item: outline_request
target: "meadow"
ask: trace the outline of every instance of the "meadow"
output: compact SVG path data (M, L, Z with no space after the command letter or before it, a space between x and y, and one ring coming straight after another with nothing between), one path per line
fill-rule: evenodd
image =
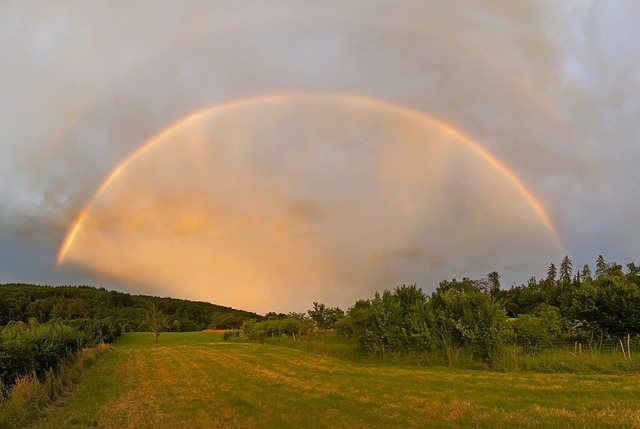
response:
M150 333L127 333L116 340L113 349L88 370L71 394L56 401L32 427L40 429L84 428L337 428L476 427L480 428L567 427L601 428L640 427L640 378L636 375L602 375L548 374L529 372L505 372L438 367L423 367L372 359L366 360L343 359L270 344L223 342L221 333L163 333L155 344Z

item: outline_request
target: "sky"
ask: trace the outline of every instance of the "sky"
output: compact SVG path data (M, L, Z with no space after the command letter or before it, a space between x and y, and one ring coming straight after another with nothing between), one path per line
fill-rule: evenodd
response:
M640 244L638 183L640 176L640 8L634 0L588 1L329 1L325 2L193 1L83 2L5 1L0 4L0 283L87 284L131 292L202 300L254 311L305 311L316 301L345 308L379 290L413 282L430 293L443 278L482 277L497 269L505 287L545 275L548 265L568 254L577 268L602 256L620 263L639 262Z

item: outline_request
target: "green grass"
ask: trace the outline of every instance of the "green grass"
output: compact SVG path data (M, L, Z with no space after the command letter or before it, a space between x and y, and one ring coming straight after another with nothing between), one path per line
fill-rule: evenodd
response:
M636 355L630 358L622 354L619 350L607 351L592 350L581 353L573 353L566 349L552 349L529 355L522 355L512 358L510 353L506 353L502 363L502 369L510 371L530 371L552 373L597 374L606 374L617 375L628 374L634 376L640 374L640 357Z
M44 429L99 427L104 428L325 428L487 427L504 428L541 427L571 427L600 428L640 427L640 378L635 376L520 373L507 373L391 364L372 361L354 363L347 360L274 345L222 342L220 334L198 333L163 333L158 344L151 343L151 334L126 334L114 344L115 350L88 371L79 388L70 396L56 403L34 427Z

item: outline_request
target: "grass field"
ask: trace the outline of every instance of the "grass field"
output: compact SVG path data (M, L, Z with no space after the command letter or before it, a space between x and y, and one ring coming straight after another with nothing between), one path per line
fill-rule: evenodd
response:
M443 368L426 368L355 363L293 349L262 344L222 343L220 333L164 333L157 344L151 343L151 334L126 334L114 343L115 349L87 372L84 380L72 395L57 402L34 427L44 429L96 427L113 428L325 428L485 427L506 428L539 427L577 427L600 428L640 427L640 376L504 373Z

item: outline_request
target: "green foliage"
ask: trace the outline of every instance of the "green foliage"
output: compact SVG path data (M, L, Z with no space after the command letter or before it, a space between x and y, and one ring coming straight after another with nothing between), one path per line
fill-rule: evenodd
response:
M285 318L265 320L261 322L258 322L254 320L248 320L244 322L241 328L241 334L253 341L261 341L268 337L277 337L286 336L291 337L295 340L300 334L305 324L298 319L293 317L285 317ZM309 329L309 325L304 328Z
M229 341L233 339L239 338L241 333L240 330L227 330L223 333L222 337L222 341Z
M65 393L68 388L78 381L84 369L92 365L96 358L111 349L102 343L92 348L86 348L63 361L56 369L50 369L46 371L43 377L38 377L34 374L24 375L19 376L11 389L0 390L0 428L12 429L25 428L40 416L44 408L49 404Z
M41 380L50 369L55 369L63 362L74 356L78 352L84 348L93 346L105 339L117 336L119 330L109 321L91 321L75 327L58 322L41 324L32 318L28 324L22 322L14 323L0 329L0 384L6 387L12 386L19 377L33 374Z
M384 291L382 295L376 293L373 299L359 301L347 312L347 316L338 325L338 333L342 336L355 340L362 348L372 353L384 356L387 352L402 353L414 350L424 350L433 346L432 333L428 323L432 318L427 306L427 298L415 285L409 286L404 285L392 291Z
M562 286L567 286L571 283L572 277L572 263L567 254L563 259L560 265L560 282Z
M111 343L122 334L122 327L120 324L116 323L110 318L106 318L104 319L78 319L66 321L63 324L73 327L82 333L85 338L83 343L88 344Z
M596 263L596 272L595 279L591 279L591 274L588 264L568 283L568 279L571 272L571 262L566 256L561 264L561 282L551 282L547 279L541 282L530 282L526 285L516 286L500 295L505 299L505 307L511 316L520 316L524 314L532 314L539 305L545 303L555 307L559 310L565 331L561 333L565 338L593 341L594 336L603 340L624 337L628 334L632 336L640 336L640 281L633 263L627 264L628 273L624 275L621 265L615 262L607 263L600 254ZM525 319L526 323L533 329L534 321Z
M247 320L247 315L242 312L234 311L229 312L215 312L212 317L208 328L215 329L239 329L242 325L245 320Z
M339 320L344 316L344 311L337 307L328 308L322 303L313 302L314 309L308 311L309 316L319 328L325 330L334 329Z
M402 286L392 291L385 291L381 294L376 293L373 299L359 301L348 311L347 316L338 326L338 333L357 342L362 348L374 354L383 356L388 353L403 354L437 349L446 351L451 358L463 347L481 361L491 365L499 359L503 348L506 335L505 314L504 306L488 293L483 293L478 290L478 283L465 279L459 283L456 279L449 281L443 281L429 299L415 286Z
M432 296L431 303L435 318L434 329L437 333L437 344L449 353L463 347L483 362L492 365L500 359L504 346L506 335L506 319L504 306L493 297L485 293L480 292L473 287L473 283L468 278L459 283L455 279L450 282L442 282L440 286Z
M599 255L596 262L596 280L600 280L601 279L605 276L606 272L606 263L603 256Z
M157 307L154 303L150 303L147 315L147 325L154 336L153 341L157 342L160 334L168 325L167 320L161 309Z
M572 304L568 314L572 319L582 321L593 330L599 330L609 335L621 337L627 334L640 334L640 289L637 284L633 283L622 277L605 276L594 282L583 286L573 294Z
M244 320L252 318L261 319L257 314L208 303L169 298L164 298L136 295L85 286L72 287L68 286L53 287L22 284L0 284L0 326L5 325L11 321L27 322L32 317L43 323L52 320L99 319L110 318L125 331L143 331L148 329L147 318L147 309L152 302L166 315L169 326L172 330L189 331L203 330L209 327L220 329L239 328Z
M522 347L525 353L529 353L534 352L544 347L549 348L559 343L562 339L563 328L562 321L558 308L545 304L541 304L530 314L526 314L520 315L517 319L513 319L510 324L514 334L514 342Z

